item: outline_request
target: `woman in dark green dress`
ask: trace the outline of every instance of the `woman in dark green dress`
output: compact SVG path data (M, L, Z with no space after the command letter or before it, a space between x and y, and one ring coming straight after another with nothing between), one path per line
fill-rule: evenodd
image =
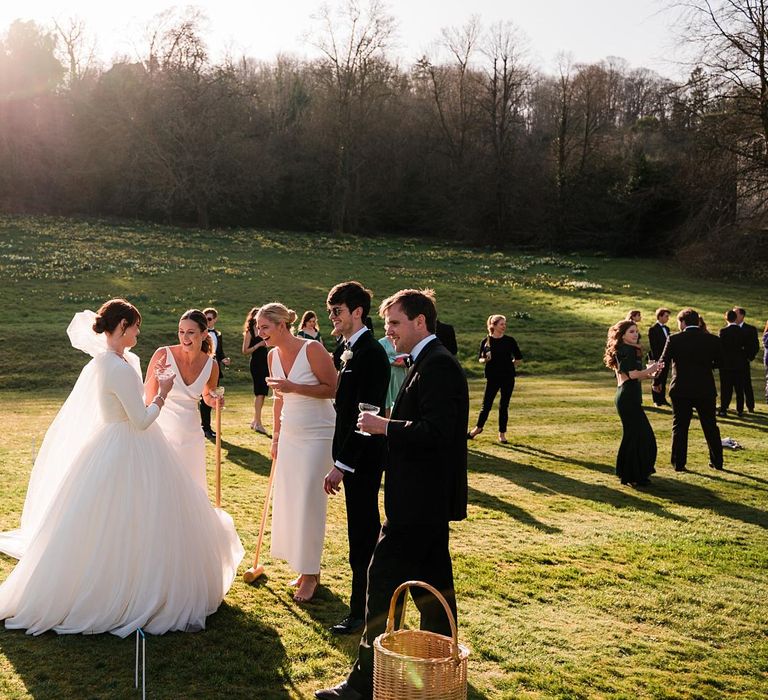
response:
M615 404L622 422L623 432L622 441L617 455L616 472L622 483L642 486L650 484L649 477L654 472L657 449L655 435L642 406L642 393L640 381L652 377L663 368L663 363L656 362L643 369L642 364L642 351L638 342L639 334L637 326L632 320L622 320L609 329L604 359L606 366L614 370L617 378L617 390L615 398Z

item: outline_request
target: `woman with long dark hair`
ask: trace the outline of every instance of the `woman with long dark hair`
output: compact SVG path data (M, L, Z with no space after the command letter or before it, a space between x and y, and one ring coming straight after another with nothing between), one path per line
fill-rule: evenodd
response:
M199 410L200 397L209 407L215 407L215 399L211 396L218 384L219 368L213 357L206 316L199 309L190 309L181 316L178 326L179 344L158 348L149 363L145 381L145 394L148 398L156 392L158 371L171 370L176 376L176 381L167 398L165 409L157 421L171 445L178 453L193 480L207 493L205 437L200 427Z
M642 369L642 351L639 346L637 324L631 320L622 320L609 328L604 356L604 364L615 372L617 383L615 405L622 422L623 434L616 461L616 473L622 483L643 486L650 484L649 476L654 473L657 450L655 435L642 406L641 380L654 377L663 367L663 363L655 362Z

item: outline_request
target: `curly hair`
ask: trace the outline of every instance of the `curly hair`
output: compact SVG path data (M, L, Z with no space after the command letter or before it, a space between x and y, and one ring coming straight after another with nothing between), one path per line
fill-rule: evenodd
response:
M633 326L637 326L636 322L626 319L624 319L611 326L608 331L606 345L603 360L606 367L613 370L618 370L618 362L616 356L619 346L624 344L623 337L627 330ZM635 348L637 354L641 357L641 349Z

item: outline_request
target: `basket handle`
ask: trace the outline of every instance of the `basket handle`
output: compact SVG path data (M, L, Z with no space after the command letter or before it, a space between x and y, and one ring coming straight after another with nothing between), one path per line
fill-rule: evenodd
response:
M406 594L411 587L419 587L427 590L434 595L442 605L445 611L451 628L452 643L452 656L455 663L459 664L459 648L456 622L447 602L442 594L435 588L429 584L421 581L410 580L399 585L394 592L391 599L389 610L387 617L386 630L387 634L393 632L395 621L395 612L397 601L401 593L405 592ZM405 619L407 595L404 595L403 603L399 626L401 629Z

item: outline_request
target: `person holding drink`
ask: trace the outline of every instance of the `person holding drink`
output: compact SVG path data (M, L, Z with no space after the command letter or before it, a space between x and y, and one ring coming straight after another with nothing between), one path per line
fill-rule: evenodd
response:
M320 580L320 568L325 530L327 496L323 489L323 477L332 463L331 452L335 414L331 400L335 393L336 375L331 358L319 342L295 337L291 330L296 318L296 313L278 302L261 306L256 315L256 331L271 349L268 355L270 374L266 382L274 391L272 453L275 464L271 549L272 556L284 559L300 575L290 583L297 588L294 601L307 602L312 599Z
M382 478L384 442L381 437L371 437L355 431L361 403L376 407L376 413L383 414L390 377L390 366L386 351L374 338L364 321L370 312L371 292L354 280L335 285L326 297L329 317L335 332L343 338L336 398L336 415L333 445L334 466L325 477L324 488L330 496L339 492L343 480L346 506L350 564L352 576L349 614L330 629L335 634L351 634L362 628L365 609L367 570L381 527L378 496Z

